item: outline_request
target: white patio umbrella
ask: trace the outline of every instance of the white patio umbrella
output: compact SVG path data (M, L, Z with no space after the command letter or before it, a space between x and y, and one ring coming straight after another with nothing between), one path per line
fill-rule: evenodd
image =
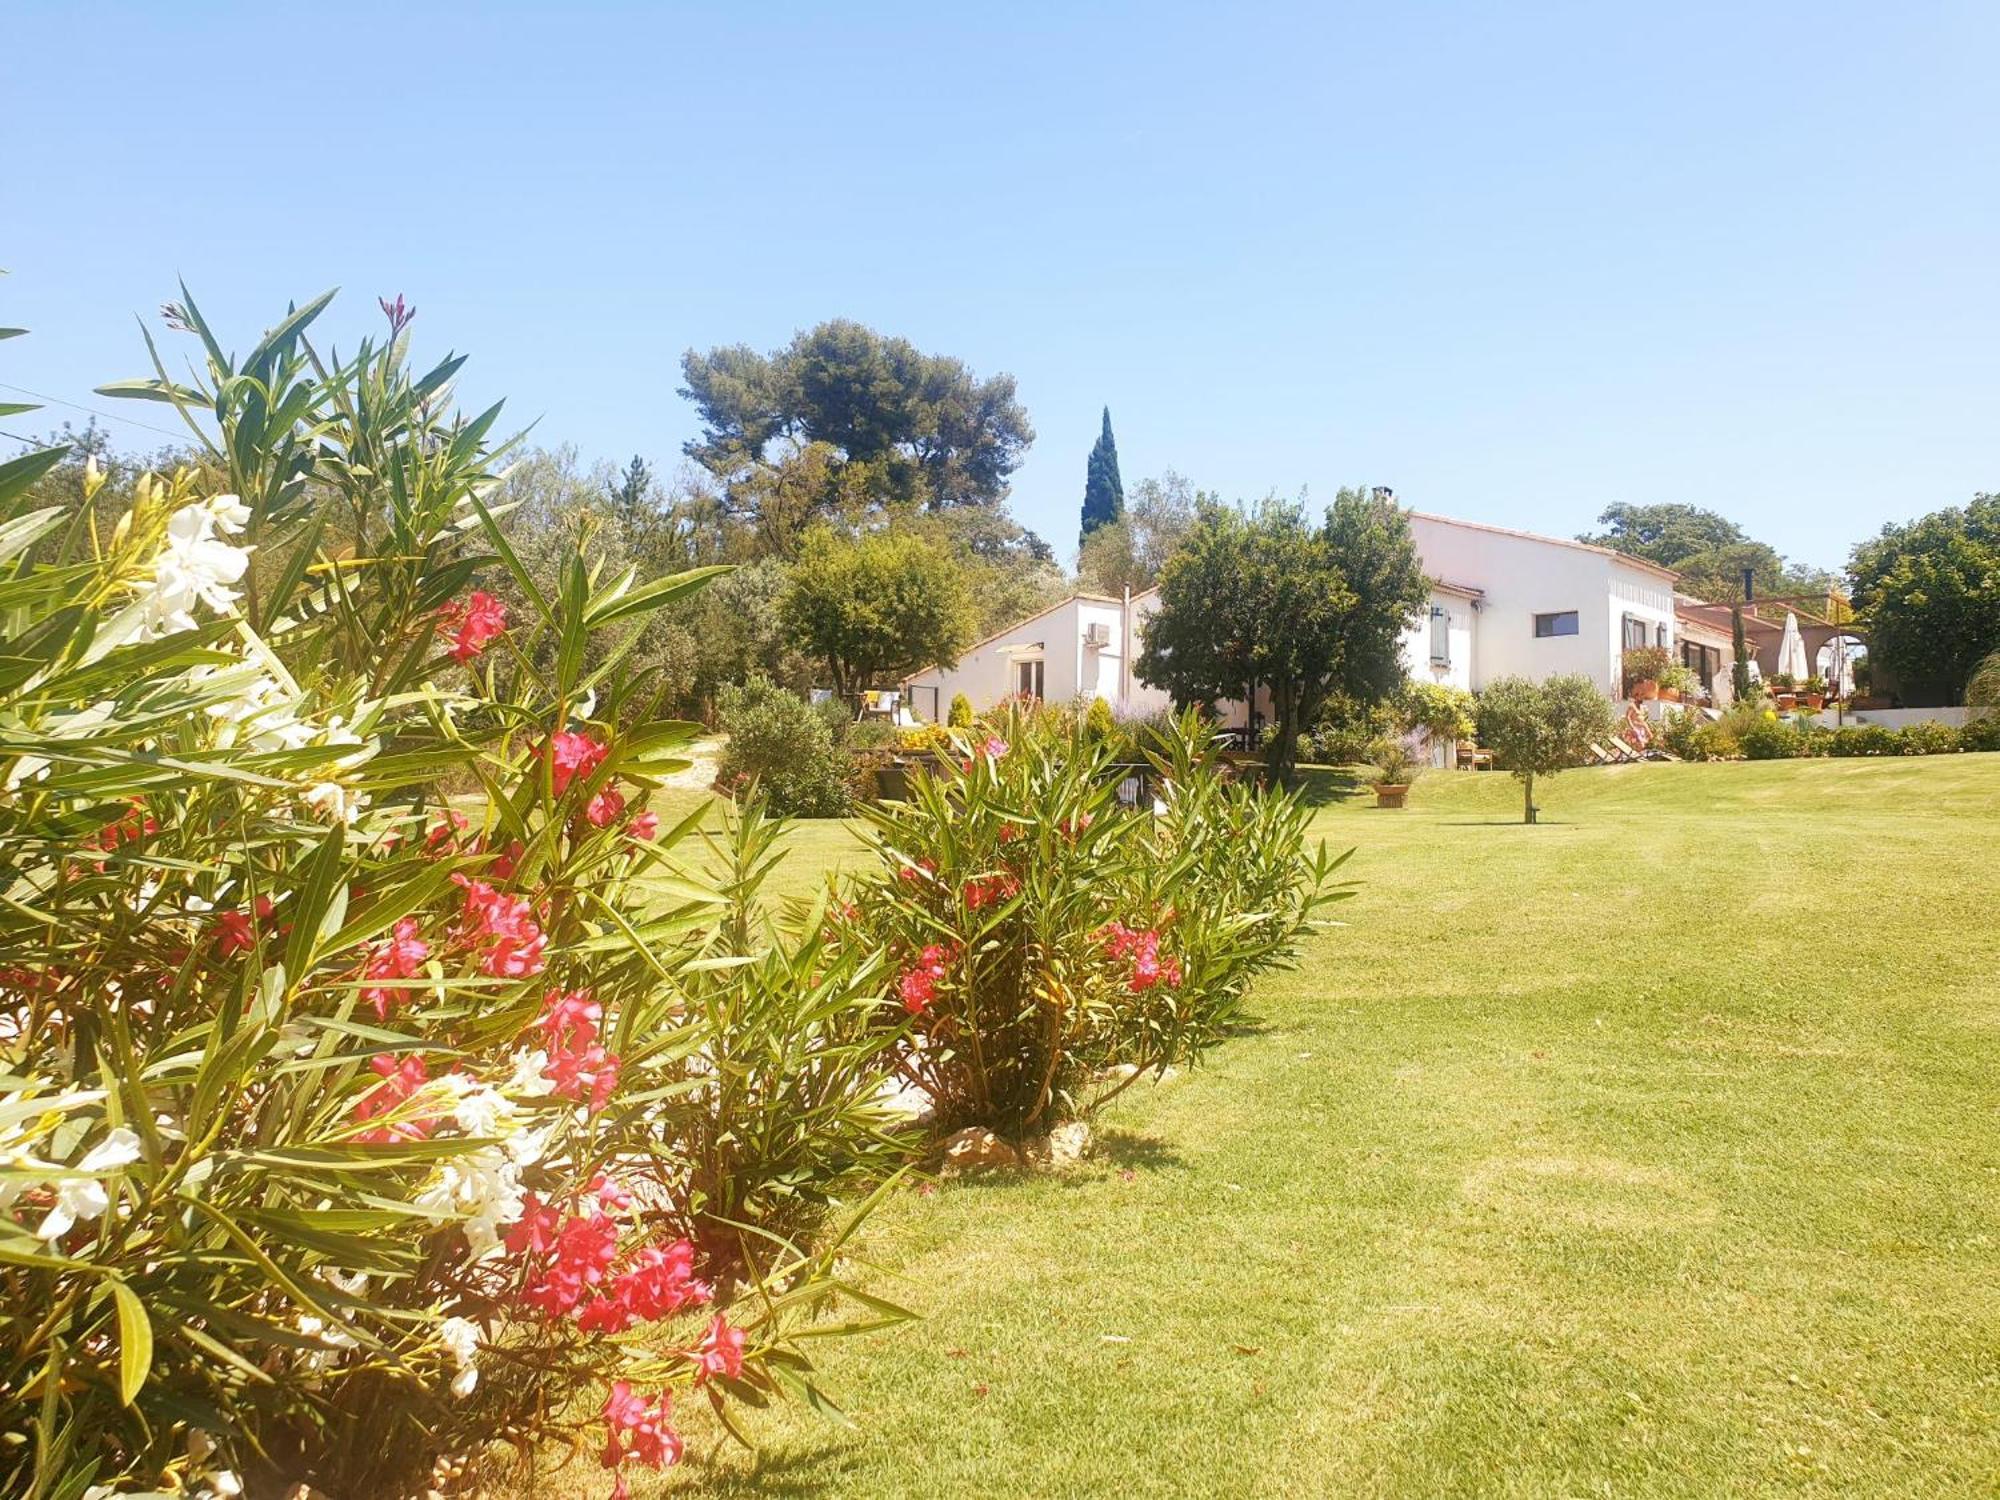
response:
M1794 680L1802 681L1813 674L1795 613L1787 611L1777 657L1776 672L1792 676Z

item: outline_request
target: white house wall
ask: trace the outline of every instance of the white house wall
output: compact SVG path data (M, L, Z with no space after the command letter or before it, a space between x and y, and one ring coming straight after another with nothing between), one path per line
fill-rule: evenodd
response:
M1564 673L1583 673L1613 697L1622 689L1620 666L1622 616L1630 611L1654 625L1665 623L1672 641L1673 604L1670 578L1622 562L1603 551L1413 514L1410 523L1425 570L1431 575L1482 589L1470 686L1477 690L1504 676L1523 676L1538 680ZM1535 616L1572 611L1578 615L1577 635L1536 637Z
M1431 661L1429 610L1403 636L1403 655L1412 678L1478 691L1500 677L1582 673L1614 698L1620 695L1624 619L1629 614L1644 623L1648 643L1676 644L1675 606L1670 577L1598 549L1414 514L1409 520L1423 566L1431 577L1481 591L1478 600L1440 587L1428 602L1447 613L1450 660L1439 669ZM921 673L909 680L911 706L920 714L932 712L930 688L937 689L936 713L944 715L954 694L963 691L979 711L1016 692L1015 664L1037 648L1044 663L1043 694L1052 703L1098 696L1126 715L1144 715L1171 708L1171 696L1138 680L1135 665L1159 594L1149 590L1128 602L1077 596L968 649L954 669ZM1576 613L1576 635L1536 637L1537 614ZM1101 627L1106 644L1091 647L1084 638L1092 626Z
M1402 634L1402 658L1407 674L1414 680L1470 690L1475 682L1478 618L1473 599L1454 593L1434 590L1423 615ZM1432 661L1431 611L1437 609L1445 610L1448 660L1442 666Z

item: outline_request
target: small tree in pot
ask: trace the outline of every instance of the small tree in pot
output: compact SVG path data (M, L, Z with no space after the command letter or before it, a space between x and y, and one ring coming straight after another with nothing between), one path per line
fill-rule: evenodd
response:
M1398 809L1403 807L1411 785L1422 769L1410 752L1407 744L1402 738L1386 737L1375 742L1370 748L1370 760L1380 774L1374 786L1378 807Z

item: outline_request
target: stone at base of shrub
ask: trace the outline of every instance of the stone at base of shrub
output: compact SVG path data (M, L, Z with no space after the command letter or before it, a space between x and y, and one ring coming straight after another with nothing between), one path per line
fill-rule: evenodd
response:
M1033 1138L1021 1147L1021 1154L1029 1164L1059 1169L1075 1165L1088 1154L1093 1140L1091 1127L1085 1121L1073 1121L1057 1127L1045 1136Z
M1060 1169L1074 1166L1088 1155L1094 1138L1089 1124L1079 1120L1060 1125L1045 1135L1033 1137L1016 1146L984 1127L967 1127L944 1140L941 1176L949 1178L980 1172L1029 1167Z
M991 1130L980 1127L968 1127L957 1132L944 1141L941 1175L948 1177L974 1172L1007 1168L1018 1166L1021 1160L1019 1152Z

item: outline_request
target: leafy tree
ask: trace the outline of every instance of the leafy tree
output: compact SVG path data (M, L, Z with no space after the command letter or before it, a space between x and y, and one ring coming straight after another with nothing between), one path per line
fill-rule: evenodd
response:
M947 511L920 514L898 521L894 529L930 539L948 551L957 562L973 605L975 634L983 636L1036 613L1073 591L1042 538L1020 526L1000 508L962 507Z
M1252 701L1259 685L1269 693L1274 723L1268 750L1270 773L1279 781L1291 777L1299 734L1335 691L1379 696L1400 681L1400 636L1429 594L1405 516L1393 503L1343 490L1320 528L1311 526L1299 505L1267 500L1251 512L1207 503L1159 582L1161 601L1149 624L1137 668L1140 677L1185 703L1232 699Z
M1340 489L1328 510L1323 536L1332 559L1358 603L1347 623L1338 687L1352 697L1382 699L1395 692L1406 677L1401 645L1403 634L1428 605L1431 589L1404 512L1393 500L1355 487Z
M1870 627L1870 653L1893 674L1906 699L1960 703L1977 665L2000 645L2000 495L1979 494L1965 508L1948 508L1906 524L1886 526L1878 537L1855 547L1849 566L1856 605Z
M1103 411L1102 430L1088 457L1086 484L1081 511L1081 542L1087 542L1096 530L1119 520L1124 508L1124 494L1108 406Z
M1116 596L1128 589L1140 593L1157 583L1167 559L1194 523L1199 502L1217 497L1196 492L1186 478L1170 470L1158 479L1145 479L1136 484L1122 515L1090 532L1082 544L1078 566L1079 584L1086 589Z
M1589 744L1613 732L1611 705L1596 684L1581 674L1557 675L1540 682L1521 677L1506 677L1491 683L1480 696L1477 715L1479 742L1494 752L1496 765L1513 773L1524 785L1524 823L1537 822L1534 788L1536 775L1551 776L1585 761Z
M837 319L796 335L790 344L766 356L739 344L683 356L684 396L696 404L704 424L700 436L686 445L686 454L718 480L733 513L754 523L774 548L788 553L813 520L846 517L876 509L999 504L1034 434L1009 375L980 378L955 357L923 354L906 340L884 336L856 322Z
M1765 598L1822 593L1833 585L1833 576L1821 570L1790 564L1774 548L1750 538L1740 526L1714 511L1684 504L1637 505L1620 503L1606 507L1597 520L1603 531L1583 534L1578 539L1623 552L1679 571L1681 589L1693 596L1718 602L1741 599L1745 569L1751 571L1755 596Z
M1716 512L1684 504L1636 505L1622 502L1610 505L1597 517L1603 532L1581 535L1579 540L1607 547L1669 567L1677 567L1681 561L1696 554L1742 543L1750 540L1740 527Z
M780 608L788 630L799 647L826 664L837 692L849 695L933 666L951 666L972 638L973 613L962 572L949 552L928 538L908 533L875 533L853 540L822 526L805 535Z

